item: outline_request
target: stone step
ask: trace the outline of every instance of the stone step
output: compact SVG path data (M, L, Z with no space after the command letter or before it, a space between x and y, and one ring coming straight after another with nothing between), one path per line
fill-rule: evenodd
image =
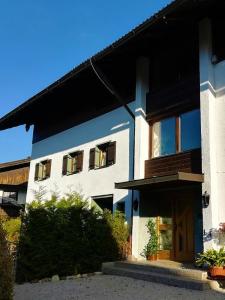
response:
M209 283L208 280L203 280L193 279L186 277L175 275L158 272L154 268L154 271L146 270L135 268L134 269L120 266L120 268L117 263L117 265L114 265L116 264L112 262L110 263L104 263L102 266L102 270L103 274L109 275L113 275L129 277L136 279L141 280L157 283L164 284L171 286L196 290L206 290L210 289Z
M119 261L114 263L116 267L129 269L136 270L154 272L162 274L164 274L176 276L181 276L187 278L195 279L200 280L206 280L207 278L207 272L205 271L200 270L190 266L186 267L181 267L184 265L177 263L171 263L166 261L146 262L141 262L123 261Z

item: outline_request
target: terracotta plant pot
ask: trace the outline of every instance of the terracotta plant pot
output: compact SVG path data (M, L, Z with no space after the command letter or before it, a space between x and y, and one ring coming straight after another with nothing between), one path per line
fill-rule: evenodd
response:
M157 254L155 254L147 256L147 260L152 261L158 260L157 259Z
M210 277L215 278L221 278L225 279L225 268L223 267L210 267L209 269L209 273Z

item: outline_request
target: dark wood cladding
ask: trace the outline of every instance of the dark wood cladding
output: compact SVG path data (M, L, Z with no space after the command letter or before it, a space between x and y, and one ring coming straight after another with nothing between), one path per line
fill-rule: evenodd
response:
M194 76L176 83L166 88L161 89L157 91L151 91L147 94L146 99L147 118L149 119L153 117L162 113L165 113L171 110L174 112L177 108L178 110L182 109L186 110L189 107L194 107L199 106L199 97L200 93L199 86L199 80L198 76Z
M197 150L188 151L172 155L156 158L151 159L145 161L145 178L149 178L153 176L161 176L173 174L180 171L180 172L195 173L202 173L201 162L201 150L199 149L195 149Z

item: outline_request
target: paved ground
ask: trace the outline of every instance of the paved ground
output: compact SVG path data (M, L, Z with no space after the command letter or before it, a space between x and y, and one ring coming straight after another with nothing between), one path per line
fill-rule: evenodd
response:
M123 277L104 275L99 275L80 279L55 282L18 285L15 288L15 300L104 300L126 300L130 299L145 300L163 300L167 299L176 300L176 299L183 300L192 300L196 299L206 300L211 299L209 300L225 299L225 294L216 293L215 291L195 291L167 286Z

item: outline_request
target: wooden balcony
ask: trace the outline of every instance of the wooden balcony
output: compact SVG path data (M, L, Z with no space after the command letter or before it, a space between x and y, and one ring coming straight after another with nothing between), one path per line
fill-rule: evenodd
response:
M195 173L200 174L202 173L201 158L201 149L195 149L197 150L188 151L172 155L156 158L151 159L145 161L145 178L150 178L153 176L162 176L174 174L177 172Z

